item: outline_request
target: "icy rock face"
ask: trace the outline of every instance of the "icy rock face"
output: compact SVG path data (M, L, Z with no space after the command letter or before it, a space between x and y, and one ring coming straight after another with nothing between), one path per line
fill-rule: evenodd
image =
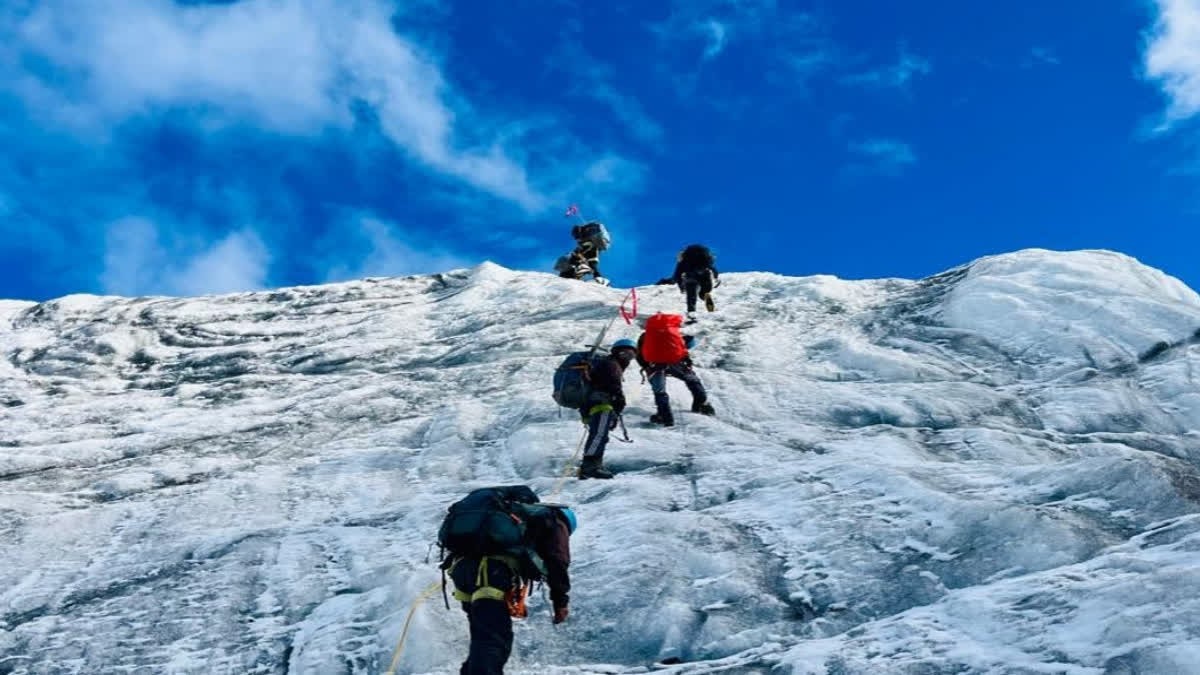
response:
M560 414L549 397L549 379L561 356L589 342L614 313L625 291L486 265L437 275L186 299L72 296L41 304L0 304L0 673L380 673L387 669L409 608L439 581L430 545L445 507L472 487L520 483L577 508L571 620L551 627L546 599L534 595L508 673L644 672L656 660L679 661L665 672L918 673L1186 673L1200 663L1200 316L1200 297L1179 282L1118 253L1027 251L987 258L927 279L858 281L752 273L723 275L716 313L702 314L694 357L719 416L679 414L674 429L646 427L653 399L634 372L626 376L632 444L612 443L606 459L618 479L580 482L566 476L582 430L573 412ZM396 672L456 673L468 639L461 611L445 609L436 593L417 608ZM641 313L682 310L682 300L673 287L641 288ZM691 403L680 382L668 385L677 412ZM620 319L607 338L637 337Z

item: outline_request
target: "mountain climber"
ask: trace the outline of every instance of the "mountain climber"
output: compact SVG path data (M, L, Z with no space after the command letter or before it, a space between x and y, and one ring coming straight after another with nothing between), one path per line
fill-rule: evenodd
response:
M603 467L603 456L608 443L611 430L617 426L626 404L622 386L623 373L637 357L637 345L632 339L624 338L617 340L611 345L609 357L600 361L589 370L590 390L581 412L588 429L584 447L584 455L578 474L581 479L591 478L606 479L612 478L613 474Z
M689 319L694 319L697 298L703 299L707 311L711 312L715 310L715 303L711 294L714 287L719 284L719 274L714 264L715 258L710 249L702 244L693 244L684 248L677 256L677 263L672 279L682 292L686 293L686 306Z
M506 533L495 531L507 527L519 533L506 536L519 538L519 545L506 548L502 553L482 553L487 549L468 544L473 551L456 553L452 548L443 568L448 569L455 588L454 597L460 601L469 621L470 642L468 656L461 666L459 675L501 675L512 650L513 640L512 617L525 617L525 598L529 582L544 580L549 585L553 624L560 624L568 619L570 582L568 571L570 560L569 538L578 524L572 508L560 504L538 503L536 494L525 485L477 489L451 508L441 532L446 532L458 504L466 505L458 511L463 517L456 523L459 542L505 541ZM490 509L500 518L479 517ZM525 526L520 531L513 528L513 522Z
M650 384L655 397L656 411L650 418L651 423L667 426L674 426L674 418L666 388L666 378L670 376L682 380L692 395L691 411L707 415L715 415L715 410L708 401L706 390L698 375L695 373L689 351L695 343L694 337L682 335L679 327L683 320L680 315L658 313L646 320L646 329L637 341L638 361Z
M577 244L573 251L557 260L555 269L561 277L581 280L590 275L593 281L605 285L610 285L599 269L599 253L609 247L611 240L607 230L602 223L594 221L572 227L572 235Z

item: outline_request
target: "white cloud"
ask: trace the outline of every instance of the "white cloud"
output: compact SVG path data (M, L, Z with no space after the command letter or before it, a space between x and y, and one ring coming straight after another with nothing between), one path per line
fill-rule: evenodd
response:
M703 60L711 60L721 53L725 47L728 30L727 25L710 17L702 23L702 29L708 32L709 42L703 53Z
M831 47L820 47L804 52L797 52L783 56L783 62L786 67L786 76L790 84L801 89L806 88L810 80L837 64L839 57L838 52Z
M852 173L875 173L887 175L897 175L909 167L917 163L917 157L911 146L907 143L900 141L888 139L870 139L850 144L849 150L860 159L849 168Z
M761 58L760 74L772 83L785 87L803 87L812 76L836 63L838 55L829 38L826 24L815 14L780 9L775 0L676 0L667 19L649 27L657 36L661 46L669 52L686 54L688 59L694 59L691 72L670 72L676 92L683 98L692 98L705 66L720 57L736 45L750 45L754 50L754 58ZM698 57L694 56L698 42L701 50Z
M415 242L404 236L395 225L375 217L359 214L348 220L339 230L342 247L348 246L349 250L338 258L325 260L324 281L338 281L374 276L401 276L440 272L473 265L481 261L468 259L446 251L425 241Z
M612 114L636 139L656 147L662 140L664 132L660 124L647 113L638 99L620 91L614 83L615 78L613 68L592 57L581 45L574 35L564 38L551 63L562 70L570 83L570 92L575 95L585 96L604 104Z
M918 76L928 74L932 69L931 64L925 59L910 53L902 48L899 58L895 63L847 76L842 80L846 84L871 88L886 89L891 88L903 90L907 90L912 81Z
M1159 83L1169 101L1164 120L1163 128L1193 116L1200 111L1200 3L1195 0L1156 0L1159 14L1156 24L1148 38L1144 58L1144 71L1147 78Z
M1050 65L1061 65L1061 61L1053 50L1045 47L1035 47L1030 50L1030 56L1032 62Z
M615 155L608 155L591 164L583 174L588 182L601 186L618 186L620 191L633 191L639 188L645 179L647 170L645 166L625 159Z
M130 217L114 222L106 228L104 263L100 281L104 292L109 294L133 296L157 292L156 275L167 264L167 255L159 243L157 228L150 220Z
M184 266L167 279L167 285L183 295L199 295L254 290L266 287L269 258L267 248L253 231L243 230L231 234L207 250L203 250L186 262Z
M188 296L256 290L266 287L269 259L267 248L254 232L247 229L231 233L214 244L205 246L202 242L186 241L177 235L162 230L151 220L139 217L127 217L109 224L106 229L104 261L100 282L105 293L130 296L157 294Z
M392 29L393 4L382 0L319 2L308 0L244 0L235 3L183 5L167 0L111 0L81 3L70 0L44 0L29 10L0 9L0 89L18 94L37 115L88 137L103 135L125 120L169 110L186 111L208 125L251 124L275 133L315 136L332 129L348 130L355 122L355 109L368 105L384 134L413 160L432 171L534 212L548 208L558 183L592 159L576 157L541 162L536 176L531 175L526 157L540 148L529 148L526 125L513 123L500 114L483 112L448 82L436 57ZM640 113L631 107L623 108L614 93L600 93L635 123ZM661 133L648 121L642 125L644 134ZM564 144L563 133L558 131L548 145Z

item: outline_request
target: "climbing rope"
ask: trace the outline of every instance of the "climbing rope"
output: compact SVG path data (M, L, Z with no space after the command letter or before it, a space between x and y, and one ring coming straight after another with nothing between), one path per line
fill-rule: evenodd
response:
M402 630L389 667L384 675L394 675L405 645L411 623L417 609L435 593L441 584L434 582L420 593L414 601L405 620Z
M550 494L550 501L553 502L560 492L569 478L582 451L587 437L587 431L586 427L581 435L580 440L572 456L566 464L559 478Z

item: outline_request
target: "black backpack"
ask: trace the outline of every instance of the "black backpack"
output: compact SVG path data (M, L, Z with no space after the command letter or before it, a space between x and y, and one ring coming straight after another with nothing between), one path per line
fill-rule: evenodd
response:
M698 244L694 244L686 247L680 254L680 259L687 268L695 270L710 268L715 264L715 257L709 248L703 245Z
M552 507L538 504L539 499L532 489L524 485L477 488L449 507L438 532L438 542L442 549L442 589L447 608L445 572L460 558L481 558L485 556L505 556L511 558L512 570L519 578L532 581L545 579L546 568L530 540L530 525L536 521L546 522L555 517Z
M555 371L553 378L553 399L562 407L574 409L581 409L585 403L590 392L590 369L605 356L582 351L569 354Z
M531 516L528 506L539 502L538 496L527 485L478 488L449 507L438 532L438 544L452 556L476 558L488 555L521 555L527 546L528 522Z
M611 238L605 226L601 223L592 221L585 224L573 226L572 231L573 238L579 243L590 242L599 250L607 250L611 243Z

